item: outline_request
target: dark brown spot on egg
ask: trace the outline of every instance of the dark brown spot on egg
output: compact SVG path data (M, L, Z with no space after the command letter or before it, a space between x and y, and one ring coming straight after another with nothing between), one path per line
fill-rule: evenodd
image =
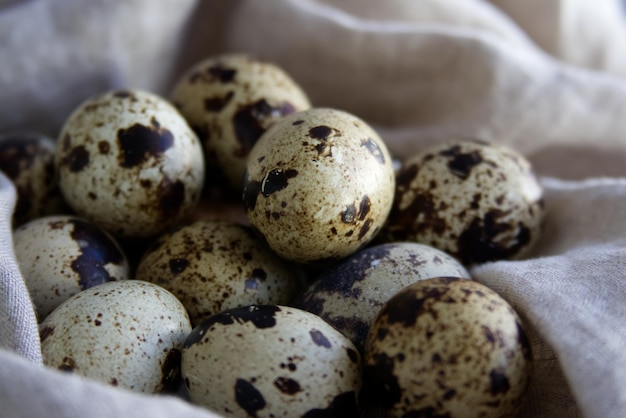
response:
M362 240L369 231L373 223L373 219L367 219L359 230L358 237L359 240Z
M264 281L267 277L267 273L261 268L254 268L252 272L251 277Z
M361 146L366 148L369 153L376 159L379 164L385 164L385 158L383 152L376 142L372 138L368 138L368 139L361 141Z
M372 355L373 364L367 364L363 369L363 385L359 395L359 402L362 407L369 408L377 408L390 409L401 400L402 392L394 372L395 366L394 359L383 353L376 353Z
M181 207L185 200L185 185L180 179L173 182L165 176L160 182L157 189L159 205L163 219L168 219L177 215Z
M110 149L110 144L106 141L100 141L98 144L98 149L100 153L101 154L105 155L109 153Z
M359 357L358 352L348 347L346 350L348 356L351 362L352 361L354 363L358 363L359 361Z
M171 348L161 366L161 372L162 378L160 383L161 393L175 393L178 389L181 383L181 361L182 355L181 351L175 348Z
M174 259L170 259L169 264L169 268L172 274L177 275L181 273L188 267L189 263L190 262L186 259L180 258L176 258Z
M347 208L342 212L341 217L343 223L350 224L354 222L357 214L357 210L355 204L351 204L345 207Z
M115 378L111 378L109 382L110 385L114 386L118 386L118 380Z
M293 122L292 125L295 126L299 125L305 122L302 120L297 120Z
M208 73L212 80L216 80L222 83L229 83L233 81L237 73L237 70L233 68L229 68L221 63L216 64L207 69L207 73Z
M264 179L260 190L263 196L267 197L274 193L284 189L289 185L288 180L294 178L298 175L298 171L293 169L289 169L285 170L278 168L272 170L266 175Z
M276 106L270 105L264 98L251 104L239 108L233 117L233 125L237 139L240 145L237 155L243 157L248 155L250 150L264 132L275 122L285 116L295 112L294 106L288 102L284 102Z
M395 199L392 209L389 215L389 232L396 241L400 241L425 232L429 230L438 235L442 234L447 228L447 224L446 220L440 217L440 213L437 208L436 198L428 191L417 191L409 205L405 209L400 209L400 202L402 198L402 193L397 193Z
M53 335L54 331L55 328L51 326L44 326L40 331L40 340L42 343L51 335Z
M67 356L63 358L61 363L58 367L59 370L67 372L72 372L76 368L76 364L74 359Z
M308 135L312 138L324 141L326 141L330 135L333 131L330 127L322 125L323 126L317 126L310 129Z
M484 161L483 160L481 153L477 150L465 153L462 152L460 146L453 146L441 152L439 154L450 158L447 164L448 168L452 174L459 178L464 180L468 178L472 170L477 165Z
M359 206L359 214L358 219L360 220L364 220L366 216L369 212L371 208L371 202L368 196L366 194L362 199Z
M147 179L141 179L140 178L139 183L142 188L149 189L152 185L152 181Z
M311 335L312 340L316 345L327 348L331 348L331 344L330 342L324 334L320 331L316 329L311 329L309 332L310 337Z
M510 388L509 380L505 373L500 370L492 369L490 373L490 380L491 384L490 391L492 395L504 394L508 392Z
M134 98L134 96L131 92L123 90L121 90L113 92L113 97L120 98Z
M295 380L285 377L278 377L274 382L274 386L280 391L288 395L294 395L302 390L299 383Z
M151 127L140 124L135 124L125 129L119 129L117 133L117 138L120 152L119 155L120 165L125 168L132 168L144 163L150 158L158 158L170 148L174 145L174 136L169 130L159 127L158 121L153 118Z
M68 167L71 172L79 172L83 170L89 163L90 159L90 154L84 146L80 145L75 147L61 159L61 164Z
M235 393L235 399L238 405L243 409L244 409L249 416L255 418L257 417L257 412L266 406L266 402L262 394L253 384L246 380L239 378L236 381L234 389Z
M204 108L209 112L215 113L220 112L226 107L231 100L234 95L234 92L230 91L226 95L219 97L204 98Z
M324 418L347 417L359 417L359 409L357 405L355 392L349 391L336 396L328 407L324 409L313 409L306 412L303 416L303 418Z

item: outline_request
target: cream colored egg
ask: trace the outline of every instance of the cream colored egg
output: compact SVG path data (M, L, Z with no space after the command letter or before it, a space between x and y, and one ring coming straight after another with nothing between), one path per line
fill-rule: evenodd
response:
M417 282L405 288L392 297L379 312L368 335L364 357L364 381L359 400L370 410L383 410L391 417L424 416L493 418L514 417L522 405L532 372L532 358L531 349L518 315L508 303L495 292L475 281L452 278L433 278Z
M180 222L194 207L200 196L204 179L204 158L200 142L183 117L163 98L147 92L135 91L111 91L85 101L69 117L64 125L57 144L56 163L59 174L59 185L68 204L81 216L120 236L129 237L151 237Z
M277 65L243 54L225 54L206 59L194 65L178 80L171 94L171 99L198 134L204 145L210 165L218 167L226 178L231 189L240 194L246 160L252 147L265 130L282 117L292 113L310 108L310 103L306 95L293 79Z
M271 127L259 140L252 150L248 160L243 197L249 221L265 238L271 248L284 258L300 262L317 262L341 259L353 253L371 241L384 223L392 205L395 181L392 161L384 143L374 130L356 116L335 109L315 108L287 116Z
M320 318L308 312L284 306L268 305L255 305L232 309L213 316L194 329L185 342L182 354L182 374L192 402L230 417L252 417L263 418L323 416L358 417L356 398L361 382L361 361L360 356L352 343Z
M449 255L435 248L421 244L406 242L396 242L369 247L359 251L331 269L320 274L318 279L294 302L294 306L304 309L320 316L349 338L362 353L368 331L377 313L390 298L403 288L417 281L435 277L448 276L470 279L469 273L460 263Z
M40 321L67 299L82 290L110 281L129 279L129 265L126 256L114 238L105 231L89 222L74 216L58 215L35 219L15 229L13 233L13 242L16 259Z
M533 173L530 163L520 154L506 146L478 141L456 141L431 147L405 161L398 175L394 205L383 235L389 240L395 241L402 240L414 241L431 245L449 253L466 265L497 260L523 257L539 239L544 211L541 186Z
M170 293L153 283L134 280L117 282L110 282L84 290L70 298L49 315L40 326L41 345L44 364L49 367L73 373L116 386L138 392L149 393L177 391L180 380L180 360L182 344L192 329L184 306Z
M144 255L137 268L136 278L153 282L167 289L179 298L185 306L194 325L198 325L203 320L226 309L255 304L288 304L298 289L299 281L293 266L278 257L273 253L256 238L250 228L235 223L222 221L199 221L159 238Z

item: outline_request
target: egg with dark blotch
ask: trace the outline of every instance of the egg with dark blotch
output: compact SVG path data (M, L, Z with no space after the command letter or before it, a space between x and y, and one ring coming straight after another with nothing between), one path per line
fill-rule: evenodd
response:
M305 93L287 73L277 65L245 54L224 54L206 59L196 64L186 71L176 83L171 94L171 99L197 133L203 143L208 159L208 169L218 168L218 176L213 175L212 183L216 183L220 174L226 178L226 182L233 191L241 192L243 175L248 154L260 136L275 122L286 115L310 108L310 103Z
M297 297L292 305L311 312L320 316L353 341L356 347L362 352L369 329L378 311L392 296L405 287L419 280L443 276L470 278L469 273L459 262L449 255L435 248L421 244L406 242L400 242L373 246L359 251L336 266L322 273L316 281L302 294Z
M173 393L178 391L181 383L180 374L181 350L185 339L192 330L186 310L175 296L155 284L135 280L105 283L85 290L75 295L59 306L39 326L43 361L45 366L68 372L132 391L144 393Z
M65 215L59 215L35 219L13 230L14 253L40 322L66 299L83 290L110 281L124 280L129 278L129 264L126 256L116 240L104 230L78 217Z
M59 186L66 201L77 214L118 236L128 238L140 238L153 237L181 222L193 210L199 199L203 187L205 167L202 147L199 140L180 113L165 99L148 92L133 90L129 91L111 91L91 98L81 104L67 119L57 141L55 163L59 176Z
M417 282L403 289L390 299L379 312L368 335L364 356L363 388L359 396L362 405L371 411L383 411L390 417L418 416L495 418L514 417L523 404L532 373L532 359L531 348L519 317L512 307L494 291L475 281L452 278L433 278Z
M393 201L395 179L392 160L385 144L375 131L363 121L355 116L335 109L315 108L287 116L269 128L252 149L248 161L244 183L243 202L251 225L262 235L273 250L286 259L298 262L323 264L346 257L368 244L376 235L386 220Z
M361 383L361 357L349 340L316 315L291 307L272 305L254 305L233 309L214 315L193 330L185 342L182 353L182 373L184 382L192 402L229 417L359 417L356 399Z
M499 144L467 140L435 145L406 160L397 176L394 204L381 237L390 241L407 240L431 245L449 253L466 265L504 259L519 259L527 254L539 239L544 211L542 187L533 173L530 163L518 152Z
M62 213L67 210L60 193L54 164L55 144L51 138L41 134L26 132L16 132L2 135L0 139L0 169L13 183L16 189L17 199L13 215L13 225L18 226L29 221L43 216Z
M137 268L136 278L152 282L166 288L180 299L185 306L194 325L212 315L227 309L255 304L288 304L299 289L300 279L294 268L287 262L278 257L259 241L249 227L226 221L199 221L162 236L145 252Z

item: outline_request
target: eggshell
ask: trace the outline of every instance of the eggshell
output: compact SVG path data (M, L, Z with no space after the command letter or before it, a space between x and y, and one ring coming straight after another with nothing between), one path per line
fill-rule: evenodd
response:
M290 307L271 305L255 305L232 309L213 316L194 329L185 342L182 354L182 374L192 402L209 408L230 417L341 417L358 417L356 397L361 381L360 356L352 343L320 318L310 313Z
M138 238L155 236L184 219L194 207L200 196L204 179L204 158L200 142L183 117L164 99L151 93L135 90L131 91L111 91L87 100L70 115L64 125L57 144L55 161L59 174L59 186L68 203L79 215L120 236Z
M243 194L244 204L250 222L263 236L273 250L283 257L298 262L321 262L340 259L353 253L371 241L385 221L392 205L395 181L392 160L384 143L372 128L354 115L334 109L315 108L287 116L269 128L252 149L249 156Z
M466 265L497 260L523 257L539 239L544 211L541 186L533 173L530 163L520 154L506 146L478 141L463 140L433 146L407 160L398 174L394 205L383 234L390 241L407 240L431 245L449 253Z
M291 265L274 254L255 237L250 228L230 222L220 221L199 221L173 232L160 237L144 255L137 268L136 278L153 282L167 289L177 296L185 306L193 324L197 325L205 319L226 309L254 304L288 304L298 290L299 280Z
M368 336L364 357L363 389L360 394L361 401L368 409L385 411L391 417L423 416L442 417L515 417L521 406L532 374L532 352L519 317L510 305L495 292L475 281L452 278L433 278L417 282L403 289L388 301L376 317Z
M192 329L183 305L169 292L155 284L134 280L108 282L85 290L71 297L48 316L40 325L41 348L45 365L134 391L146 393L176 391L180 382L180 360L182 344Z
M240 194L245 164L250 150L267 128L285 115L310 108L310 103L305 93L289 75L277 65L245 54L225 54L206 59L194 65L178 80L171 94L171 99L198 134L204 145L210 164L220 168L231 188Z
M13 242L16 259L40 321L64 301L82 290L110 281L129 279L129 264L126 256L114 238L100 228L78 217L67 215L58 215L35 219L15 229L13 233Z
M470 278L469 273L459 262L447 254L435 248L417 243L399 242L377 245L359 251L329 270L321 273L317 281L295 300L294 305L320 316L349 338L362 353L368 331L377 313L387 300L405 287L417 281L434 277L447 276Z

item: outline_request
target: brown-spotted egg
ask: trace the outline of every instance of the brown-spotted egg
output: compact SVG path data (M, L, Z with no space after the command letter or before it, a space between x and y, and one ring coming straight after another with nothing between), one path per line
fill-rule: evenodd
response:
M324 108L314 108L286 116L267 130L250 152L244 184L243 201L250 223L260 232L273 250L286 259L301 262L310 262L336 260L348 256L371 241L385 221L392 205L395 181L392 160L384 143L374 130L359 118L343 111Z
M13 233L14 252L21 272L40 321L69 297L85 289L110 281L129 279L129 264L126 256L114 238L100 228L78 217L66 215L57 215L35 219L16 228Z
M531 349L518 315L508 303L496 293L478 282L456 278L433 278L414 283L400 291L387 302L379 312L368 335L364 356L363 388L359 396L362 405L371 411L383 411L390 417L426 416L431 417L514 417L523 403L532 372L532 360Z
M395 201L383 234L390 241L406 240L419 242L431 245L449 253L466 265L496 260L523 257L538 240L544 211L541 186L532 171L530 163L520 154L506 146L478 141L465 140L436 145L425 150L405 161L397 176Z
M63 204L63 199L60 194L54 165L55 143L51 138L41 134L25 132L16 132L0 136L0 170L5 173L14 184L17 194L17 200L13 216L14 226L18 226L26 222L42 216L62 213L65 208Z
M259 241L249 227L226 221L199 221L160 237L147 251L137 267L136 279L150 281L166 288L179 298L185 306L194 325L198 325L201 321L212 315L231 308L256 304L288 304L298 289L299 282L294 270L290 264L278 257Z
M108 282L85 290L73 296L52 312L40 325L40 333L43 361L46 366L69 372L133 391L147 393L170 392L178 390L180 382L180 362L182 345L191 330L189 319L183 305L169 292L154 284L136 280L126 280L117 282Z
M137 238L154 236L182 220L193 208L200 196L204 179L204 158L200 142L185 120L172 105L159 96L143 91L111 91L85 101L67 118L57 143L55 162L59 173L59 186L68 204L81 216L120 236Z
M209 58L196 64L187 71L175 85L170 98L198 134L204 145L209 164L220 168L231 188L240 194L246 160L252 147L267 128L285 115L310 108L310 103L305 93L286 72L273 63L263 61L244 54L226 54Z
M399 242L378 245L360 250L334 267L320 274L318 279L302 294L292 304L320 316L353 341L356 347L362 352L369 329L378 311L390 298L403 288L417 281L434 277L447 276L470 278L469 273L460 263L449 255L435 248L421 244L408 242Z
M214 315L193 330L185 342L182 353L182 373L191 401L229 417L275 417L358 417L356 398L361 382L361 358L353 344L345 337L316 315L291 307L272 305L254 305L233 309Z

